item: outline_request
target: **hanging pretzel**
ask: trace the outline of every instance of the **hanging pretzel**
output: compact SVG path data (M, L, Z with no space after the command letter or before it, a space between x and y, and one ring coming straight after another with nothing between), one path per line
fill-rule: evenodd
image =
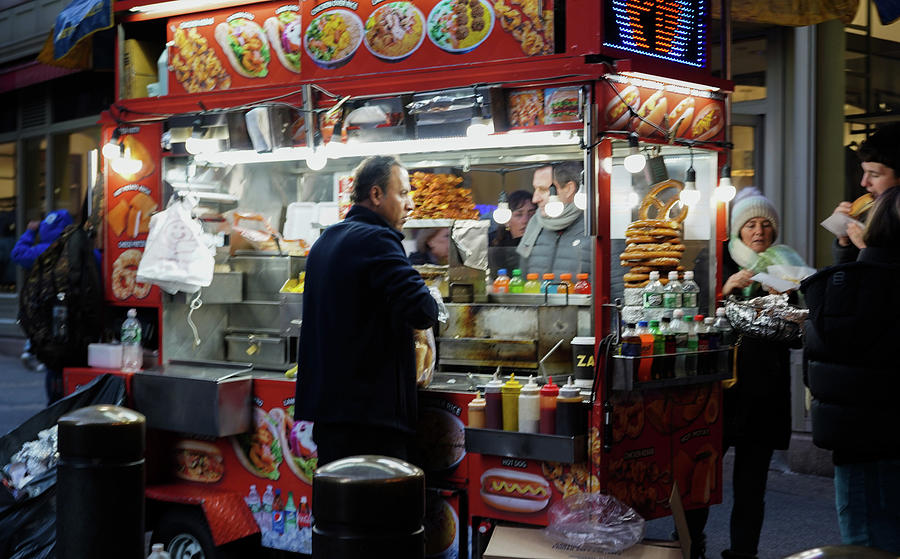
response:
M672 179L667 180L656 184L644 198L640 207L640 218L644 220L653 219L672 221L680 223L686 219L688 210L688 206L683 204L679 213L674 216L670 216L670 212L679 200L679 194L683 188L683 183ZM676 189L676 194L666 203L662 202L657 195L668 189ZM650 208L655 208L657 213L653 216L650 215Z

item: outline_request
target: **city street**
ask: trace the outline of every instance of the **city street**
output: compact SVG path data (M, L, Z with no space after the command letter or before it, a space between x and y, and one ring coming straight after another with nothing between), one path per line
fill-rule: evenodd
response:
M767 506L759 553L760 559L774 559L822 545L839 544L840 540L834 506L834 492L831 478L797 474L787 471L777 453L770 474L766 498ZM0 433L5 433L41 409L45 403L43 375L26 369L19 360L20 342L0 339L0 370L4 371L0 379ZM722 550L729 546L728 528L731 502L731 453L725 456L725 488L724 503L712 508L707 529L709 558L718 559ZM674 529L670 517L648 522L647 538L668 539Z

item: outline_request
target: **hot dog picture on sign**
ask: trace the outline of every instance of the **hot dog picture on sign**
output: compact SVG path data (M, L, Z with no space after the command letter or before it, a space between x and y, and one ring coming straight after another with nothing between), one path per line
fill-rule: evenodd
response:
M633 83L627 80L615 81L608 79L608 86L601 89L607 99L601 116L606 130L633 131L643 138L676 138L703 141L717 141L724 132L725 117L723 100L713 92L693 90L689 88L659 84L657 88Z

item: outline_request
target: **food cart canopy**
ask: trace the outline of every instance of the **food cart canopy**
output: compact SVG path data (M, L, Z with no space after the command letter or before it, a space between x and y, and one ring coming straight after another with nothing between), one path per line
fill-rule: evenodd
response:
M733 21L770 24L786 26L803 26L816 24L838 18L846 24L852 21L858 9L859 0L769 0L765 2L754 0L734 0L731 4L731 16ZM888 23L900 16L900 0L875 0L883 23ZM712 17L720 18L721 8L720 2L712 1ZM886 21L882 5L886 5L893 15L890 21Z

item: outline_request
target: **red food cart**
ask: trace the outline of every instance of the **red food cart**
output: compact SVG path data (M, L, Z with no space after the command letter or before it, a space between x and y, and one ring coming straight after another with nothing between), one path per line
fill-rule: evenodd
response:
M568 495L588 491L608 491L649 518L669 515L668 497L676 481L686 507L708 506L721 500L721 369L685 378L644 378L637 374L645 362L598 353L615 317L636 313L644 279L619 263L629 226L639 219L671 220L682 246L660 266L694 269L702 289L700 312L713 310L718 291L725 204L711 201L726 155L727 82L711 76L708 60L709 2L689 1L679 11L665 4L582 0L418 0L395 2L331 0L172 3L130 0L117 2L120 98L104 115L103 140L117 146L104 161L104 272L109 325L115 327L127 308L138 307L147 349L156 350L157 367L128 375L130 402L148 417L148 528L179 558L200 551L208 558L236 540L301 553L310 552L311 477L316 465L310 425L293 421L294 381L283 374L295 364L305 250L321 230L346 210L350 171L367 154L397 153L422 187L446 181L463 202L459 208L420 200L421 213L406 226L410 253L424 229L449 228L454 248L446 264L421 269L443 291L451 317L437 331L438 361L433 383L420 393L419 454L428 475L428 557L467 557L470 526L480 554L479 534L498 521L546 526L548 506ZM591 295L492 294L488 288L497 271L490 240L492 221L474 219L474 201L491 207L500 193L530 187L534 168L560 160L582 163L585 237L592 247ZM564 436L467 429L467 406L493 370L544 379L574 376L586 399L583 434ZM154 215L179 195L197 200L195 214L210 238L216 238L213 281L196 295L169 294L136 278ZM491 499L484 483L505 478L542 496L523 505ZM686 169L691 168L702 203L676 203ZM83 367L64 372L68 392L103 370ZM627 172L623 160L634 151L652 156L645 173ZM573 360L573 337L594 337L594 351ZM151 78L159 54L168 70ZM148 84L150 95L125 95Z

